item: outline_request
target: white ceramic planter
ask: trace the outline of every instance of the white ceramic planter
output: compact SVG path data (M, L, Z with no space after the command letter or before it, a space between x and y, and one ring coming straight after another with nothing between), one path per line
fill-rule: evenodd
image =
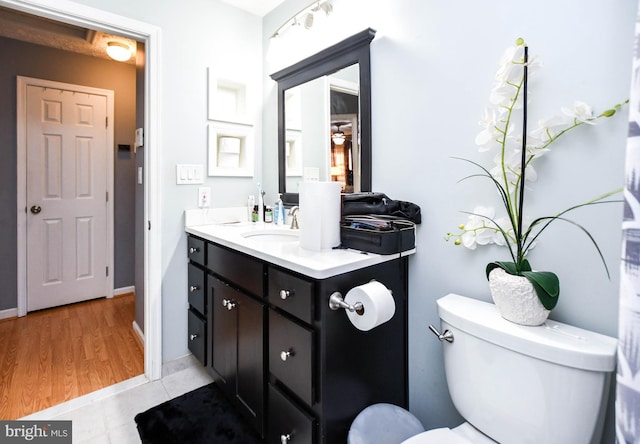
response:
M489 275L489 285L492 298L502 317L512 322L529 326L536 326L545 322L549 315L550 311L544 308L537 295L533 286L526 277L511 275L499 267L492 270Z

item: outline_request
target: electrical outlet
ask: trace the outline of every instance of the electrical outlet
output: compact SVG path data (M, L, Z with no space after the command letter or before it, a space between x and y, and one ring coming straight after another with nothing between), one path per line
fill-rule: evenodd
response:
M211 188L209 187L199 187L198 190L198 207L202 208L206 208L210 207L210 200Z

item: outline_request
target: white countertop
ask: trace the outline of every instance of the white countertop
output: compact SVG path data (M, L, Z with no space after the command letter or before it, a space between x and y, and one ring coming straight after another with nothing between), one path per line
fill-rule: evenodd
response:
M415 253L415 248L399 254L383 255L348 249L338 249L315 251L301 248L298 241L294 238L290 240L280 241L249 235L265 230L275 233L282 231L290 234L291 230L288 225L278 226L272 223L256 223L240 221L232 221L228 223L215 223L196 225L188 225L184 228L186 232L213 242L316 279L322 279L392 260L402 256L406 256Z

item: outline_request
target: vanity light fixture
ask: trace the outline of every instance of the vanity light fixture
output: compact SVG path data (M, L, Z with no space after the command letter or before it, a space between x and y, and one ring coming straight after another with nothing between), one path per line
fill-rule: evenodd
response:
M278 28L270 38L269 47L267 54L267 59L275 59L274 55L282 44L282 39L285 34L291 34L298 33L302 30L309 30L320 25L333 11L333 0L319 1L317 0L312 3L291 17Z
M131 51L128 45L123 43L114 41L110 41L107 45L106 51L109 56L113 59L117 61L123 62L129 60L131 56Z

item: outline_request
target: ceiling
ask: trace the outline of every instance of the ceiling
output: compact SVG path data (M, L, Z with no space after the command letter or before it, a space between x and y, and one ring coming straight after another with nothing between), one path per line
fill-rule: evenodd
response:
M285 1L283 0L220 0L225 3L229 4L258 16L262 17Z
M108 42L113 41L124 43L130 47L134 56L136 49L136 41L125 37L108 34L40 17L0 6L0 37L4 37L45 46L110 60L105 51ZM261 17L279 5L285 0L221 0L223 2ZM135 63L135 57L133 57L126 63Z
M136 41L125 37L108 34L56 21L6 8L0 7L0 36L35 44L51 47L82 54L111 60L107 55L105 51L108 42L115 41L127 44L135 55ZM133 57L126 63L135 63L135 57Z

